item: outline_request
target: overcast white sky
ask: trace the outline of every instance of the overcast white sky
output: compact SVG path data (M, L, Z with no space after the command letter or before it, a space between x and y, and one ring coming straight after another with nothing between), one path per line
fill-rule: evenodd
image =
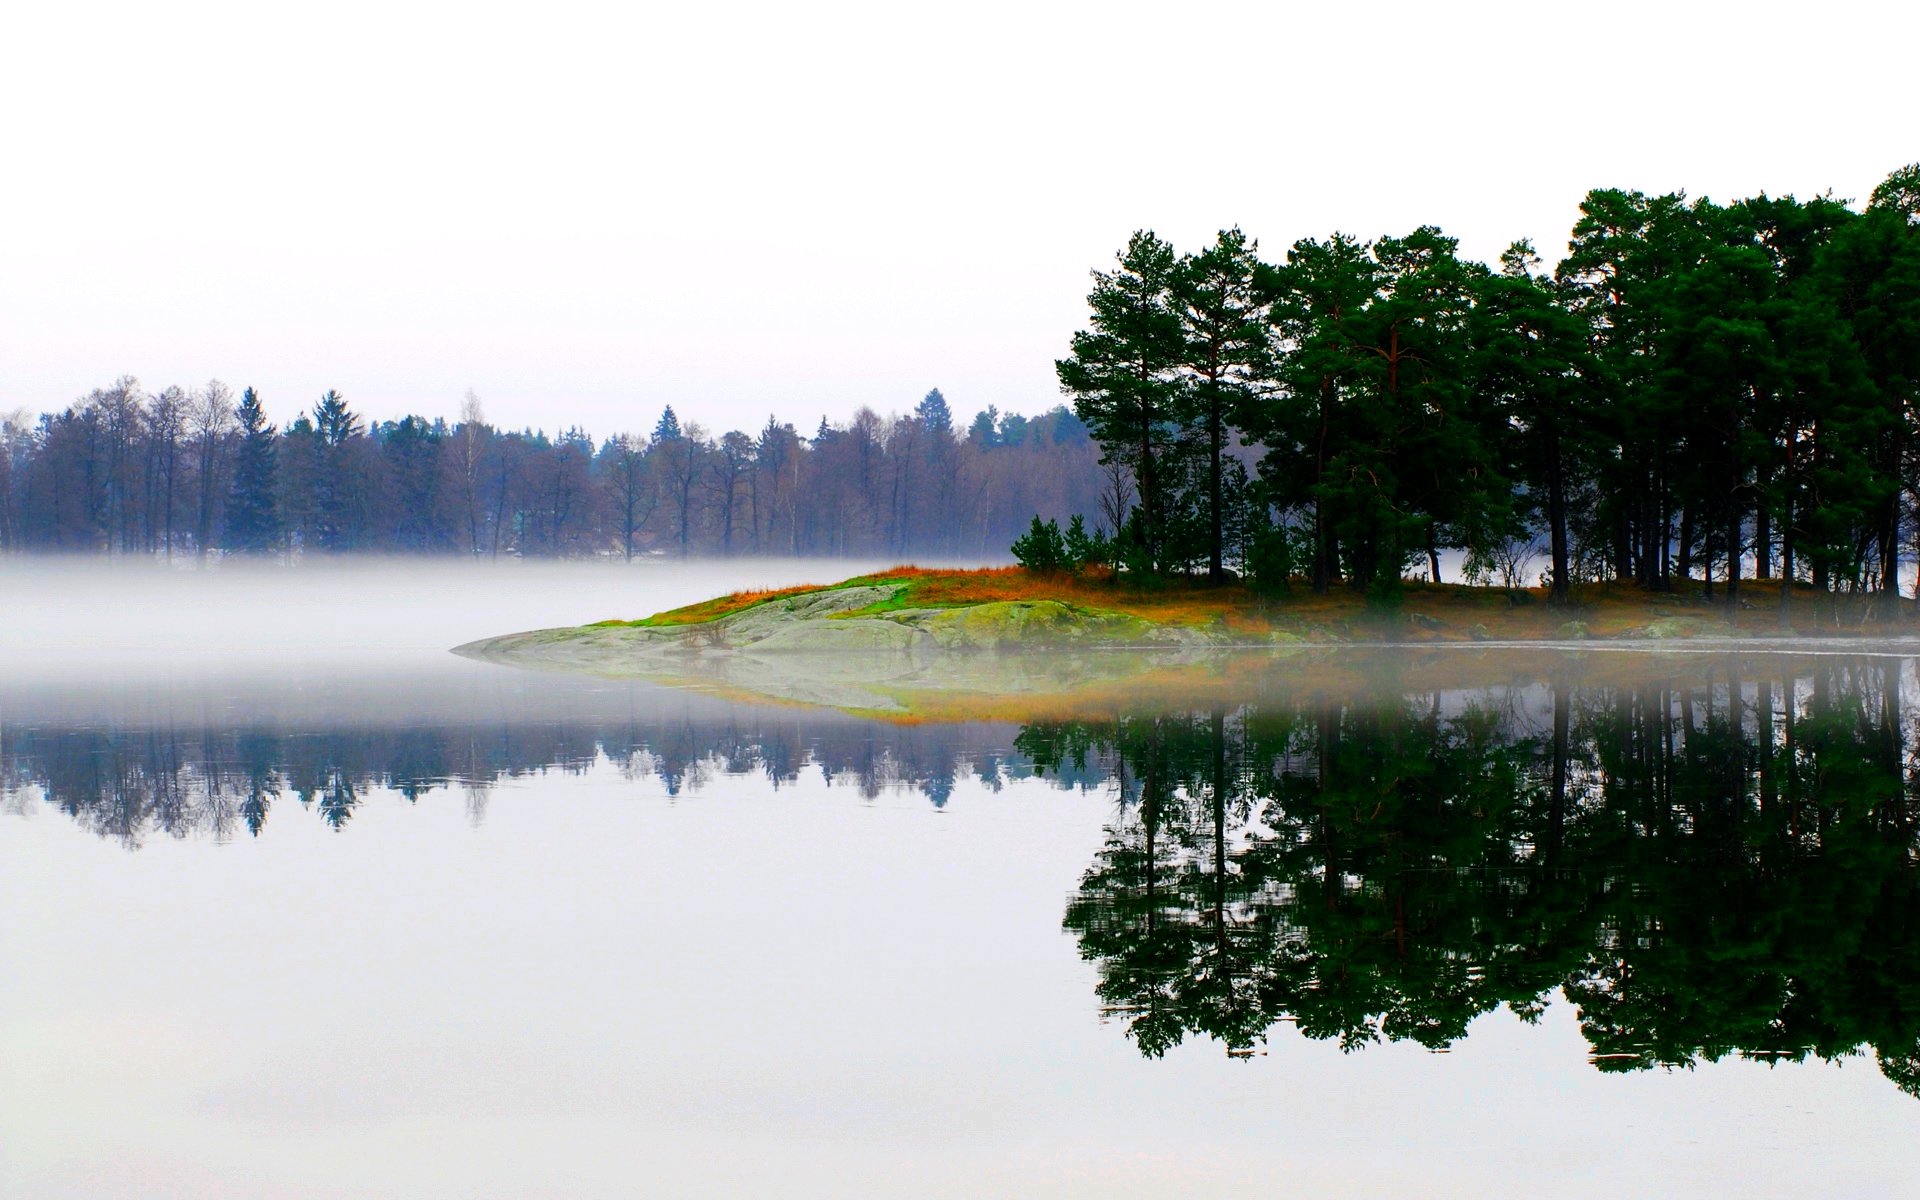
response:
M1762 191L1863 197L1889 170L1920 157L1913 60L1920 21L1912 4L1048 4L1004 5L18 4L0 32L0 410L55 408L125 372L148 385L255 384L282 422L332 386L370 415L453 414L470 386L500 424L646 430L663 404L717 427L905 408L939 385L963 418L987 404L1030 412L1057 402L1052 363L1082 320L1088 279L1137 227L1153 227L1185 249L1238 222L1270 251L1339 228L1365 237L1436 222L1483 258L1523 235L1555 255L1588 187L1619 186L1731 197Z

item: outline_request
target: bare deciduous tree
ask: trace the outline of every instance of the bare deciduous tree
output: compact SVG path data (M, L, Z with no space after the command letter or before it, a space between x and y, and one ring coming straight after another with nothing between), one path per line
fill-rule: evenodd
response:
M458 503L464 520L468 554L479 556L481 542L480 527L485 511L482 498L485 455L491 432L485 421L480 397L470 388L463 397L459 422L452 434L452 464Z
M732 543L742 485L753 464L754 443L745 433L737 430L725 433L708 457L708 467L721 528L721 551L730 556L733 551Z
M688 423L678 437L655 440L649 454L650 461L656 463L675 521L675 534L680 556L685 557L690 553L692 520L697 487L708 450L706 432L699 425Z
M217 497L221 494L225 480L222 452L235 428L235 416L231 393L225 384L216 379L211 381L194 399L189 418L196 454L198 494L198 508L195 532L196 552L204 556L212 541Z
M632 561L635 537L651 518L658 504L658 490L647 460L647 442L644 436L624 432L609 440L607 447L612 492L624 559Z

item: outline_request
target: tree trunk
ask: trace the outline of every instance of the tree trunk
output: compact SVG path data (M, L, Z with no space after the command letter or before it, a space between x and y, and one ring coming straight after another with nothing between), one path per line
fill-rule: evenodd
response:
M1565 488L1558 439L1554 438L1549 442L1548 459L1548 515L1551 567L1549 604L1566 605L1570 597L1570 559L1567 531Z
M1737 506L1730 503L1728 509L1728 521L1726 533L1726 545L1727 569L1725 589L1725 599L1730 612L1737 612L1739 600L1738 591L1740 576L1742 514Z
M1330 434L1331 407L1334 395L1332 378L1323 376L1320 382L1320 431L1316 448L1315 471L1314 525L1315 541L1312 586L1313 593L1323 595L1328 592L1334 572L1332 539L1321 489L1324 483L1327 445Z
M1316 498L1314 503L1313 524L1314 547L1312 565L1311 589L1314 594L1323 595L1329 591L1332 576L1330 539L1324 515L1324 502Z
M1633 533L1629 517L1623 507L1614 514L1614 577L1617 583L1626 583L1634 578ZM1564 515L1564 499L1561 509Z
M1782 624L1788 623L1790 616L1790 603L1794 569L1793 507L1790 499L1786 502L1782 515L1780 587L1779 591L1780 619Z
M1650 472L1645 479L1639 529L1640 557L1638 573L1642 586L1650 590L1658 586L1663 576L1662 564L1663 544L1656 540L1656 529L1662 526L1664 510L1655 489L1655 477Z
M1216 383L1209 401L1208 417L1210 450L1209 476L1210 534L1208 575L1210 583L1221 584L1225 582L1224 557L1224 517L1222 463L1224 451L1224 417Z
M1657 536L1656 559L1656 586L1663 591L1672 590L1672 510L1670 498L1663 498L1656 504L1659 512L1658 529L1652 532Z
M1900 492L1896 489L1887 501L1878 530L1879 552L1881 568L1880 591L1890 603L1898 600L1899 543L1898 532L1900 517Z
M1690 580L1693 563L1694 537L1694 524L1692 506L1682 509L1679 530L1677 557L1677 576L1680 581Z

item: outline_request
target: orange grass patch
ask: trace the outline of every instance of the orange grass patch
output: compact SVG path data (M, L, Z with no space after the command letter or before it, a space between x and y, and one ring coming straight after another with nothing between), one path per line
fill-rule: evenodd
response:
M609 620L595 623L595 627L626 626L654 627L706 623L776 599L821 590L823 585L803 584L783 588L739 591L637 620Z
M1190 625L1224 622L1231 628L1262 632L1269 626L1257 613L1258 600L1240 584L1217 587L1181 582L1117 580L1110 572L1064 573L1036 573L1017 566L960 571L938 571L907 567L848 582L853 583L903 582L908 585L901 596L886 608L938 608L987 603L1053 601L1074 606L1120 612L1163 624Z

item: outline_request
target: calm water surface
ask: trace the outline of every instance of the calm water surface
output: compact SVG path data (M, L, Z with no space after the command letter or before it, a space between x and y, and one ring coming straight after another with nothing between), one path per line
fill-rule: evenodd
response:
M1233 1187L1263 1195L1888 1195L1920 1166L1920 680L1910 659L1868 656L1377 656L1353 671L1279 662L1221 689L1058 707L1018 720L912 724L594 678L521 673L444 657L424 638L413 648L289 663L260 646L118 674L48 664L0 677L0 1188L6 1197L849 1195L1161 1196Z

